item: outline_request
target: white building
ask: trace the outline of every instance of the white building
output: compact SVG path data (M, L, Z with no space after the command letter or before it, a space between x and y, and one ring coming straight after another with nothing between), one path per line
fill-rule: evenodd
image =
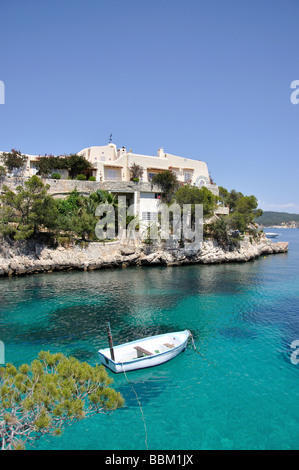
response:
M129 181L131 177L130 172L130 167L134 163L143 168L142 182L146 182L150 181L154 174L169 170L175 173L179 181L184 183L188 182L200 186L210 186L211 182L206 162L189 158L180 157L170 154L164 152L163 148L159 149L156 156L151 156L133 153L132 150L128 151L124 148L117 149L114 143L110 143L105 146L90 147L82 150L77 154L83 155L92 164L93 172L93 176L95 176L97 181Z
M199 187L205 186L215 194L218 194L218 187L211 182L207 164L203 161L177 156L164 152L163 148L158 149L157 155L153 156L133 153L132 150L128 151L124 147L117 149L116 144L110 143L108 145L102 146L96 146L83 149L77 153L83 155L92 165L93 176L100 182L129 182L131 178L131 174L130 169L133 163L142 167L143 172L140 183L149 183L155 174L168 170L172 171L180 182L193 184ZM134 199L134 203L140 220L147 222L156 220L158 211L160 194L156 192L148 185L142 185L140 191L136 192ZM117 190L111 192L117 192Z
M117 149L116 144L110 143L108 145L85 148L77 153L83 155L91 164L92 168L87 172L89 176L94 176L98 182L111 181L131 181L130 167L134 163L143 168L142 182L150 182L154 175L163 171L170 170L176 174L177 178L180 182L193 184L200 187L204 185L212 188L211 181L207 165L204 161L181 157L166 153L161 147L155 156L151 156L133 153L123 148ZM37 173L36 163L39 157L35 155L26 155L28 158L24 168L12 172L10 176L21 176L29 177ZM52 170L52 173L57 172L61 173L62 179L67 178L68 175L66 170Z
M159 206L160 192L150 184L153 175L168 170L172 171L182 184L188 183L200 187L205 186L215 194L219 193L218 186L212 183L206 163L202 161L173 155L164 152L163 148L158 149L157 155L153 156L138 154L128 151L124 147L117 149L116 144L110 143L104 146L94 146L80 150L78 154L84 156L91 164L91 169L85 172L87 176L93 176L96 180L94 191L99 188L106 189L113 193L126 195L129 202L135 206L135 215L139 215L140 220L147 221L156 220ZM28 159L23 169L17 170L17 174L11 174L11 176L23 176L28 177L37 173L36 163L39 157L27 155ZM130 168L134 163L142 167L143 173L138 185L131 182L131 175ZM68 176L68 171L53 170L52 173L57 172L61 174L61 182L55 182L55 186L64 185L63 192L67 183L71 192L71 182L63 182ZM78 186L83 185L83 182L78 182Z

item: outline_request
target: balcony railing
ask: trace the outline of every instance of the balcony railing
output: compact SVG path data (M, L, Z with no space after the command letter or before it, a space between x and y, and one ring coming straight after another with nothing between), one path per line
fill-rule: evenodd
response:
M106 175L105 174L104 181L122 181L122 177L120 176L113 176L115 177Z

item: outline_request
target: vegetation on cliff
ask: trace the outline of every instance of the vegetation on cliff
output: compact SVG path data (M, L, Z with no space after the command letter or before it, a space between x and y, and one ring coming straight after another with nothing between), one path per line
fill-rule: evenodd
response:
M235 190L230 191L220 186L219 189L219 201L225 206L229 206L229 215L224 215L219 217L210 224L205 226L205 235L214 238L222 245L235 244L241 234L246 232L253 237L257 237L259 232L254 219L262 214L261 209L258 209L258 202L256 196L246 196L242 193Z
M17 187L14 192L4 185L2 189L0 215L0 232L16 240L27 239L41 232L52 232L56 238L63 237L78 237L83 239L96 240L95 228L99 218L95 216L96 209L99 204L107 203L112 205L115 211L115 228L117 233L118 214L119 210L117 196L102 190L98 190L87 197L79 194L77 190L72 191L65 199L57 199L48 194L49 187L37 176L33 176L21 186ZM190 204L192 210L191 214L194 221L196 204L202 204L204 219L210 219L204 228L204 234L206 238L213 238L223 244L229 243L232 239L233 232L250 232L251 236L256 236L257 228L254 224L254 220L261 212L257 207L257 199L253 196L245 196L241 193L234 190L230 192L220 186L220 195L216 196L205 187L199 188L189 184L179 185L174 174L171 178L166 172L161 174L160 179L154 178L160 187L164 189L162 202L169 204L176 202L181 208L185 204ZM215 208L219 205L229 205L230 209L229 215L213 216ZM127 225L134 217L128 216L126 221ZM233 239L237 239L235 233Z

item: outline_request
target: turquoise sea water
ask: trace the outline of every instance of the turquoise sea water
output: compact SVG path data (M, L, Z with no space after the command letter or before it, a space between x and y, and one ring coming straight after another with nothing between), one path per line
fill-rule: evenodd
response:
M6 362L13 362L17 365L34 359L40 350L61 351L93 364L98 362L97 349L107 347L106 322L110 321L115 345L141 337L189 328L194 336L196 346L203 356L197 355L191 345L175 359L159 367L128 373L128 377L137 392L143 410L147 431L148 448L152 450L237 449L299 449L299 394L298 381L299 367L290 362L292 341L299 339L299 230L281 230L279 240L290 242L289 253L262 257L253 262L216 265L198 265L168 268L160 267L146 267L88 272L53 273L0 280L0 338L5 344ZM75 424L61 436L39 441L37 449L70 449L141 450L146 448L144 425L137 400L124 375L110 373L126 401L125 407L109 416L99 415Z

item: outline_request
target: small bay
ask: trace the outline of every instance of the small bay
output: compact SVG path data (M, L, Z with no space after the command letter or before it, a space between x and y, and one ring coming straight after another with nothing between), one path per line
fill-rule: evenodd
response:
M299 366L291 363L291 343L299 338L299 230L284 229L279 231L279 241L289 241L289 253L261 257L252 262L172 267L136 267L85 272L65 272L0 279L0 338L5 344L5 360L16 365L32 361L40 351L62 352L94 365L99 362L97 350L107 346L106 323L110 321L115 345L146 336L186 329L191 330L199 355L194 352L191 342L186 350L175 359L158 367L128 373L128 377L135 389L142 406L148 434L148 448L154 450L228 449L298 449L299 425L299 399L298 382ZM130 385L123 374L114 375L109 372L126 401L125 406L109 416L99 415L74 424L60 436L39 440L36 449L70 449L141 450L146 448L144 427L138 403Z

